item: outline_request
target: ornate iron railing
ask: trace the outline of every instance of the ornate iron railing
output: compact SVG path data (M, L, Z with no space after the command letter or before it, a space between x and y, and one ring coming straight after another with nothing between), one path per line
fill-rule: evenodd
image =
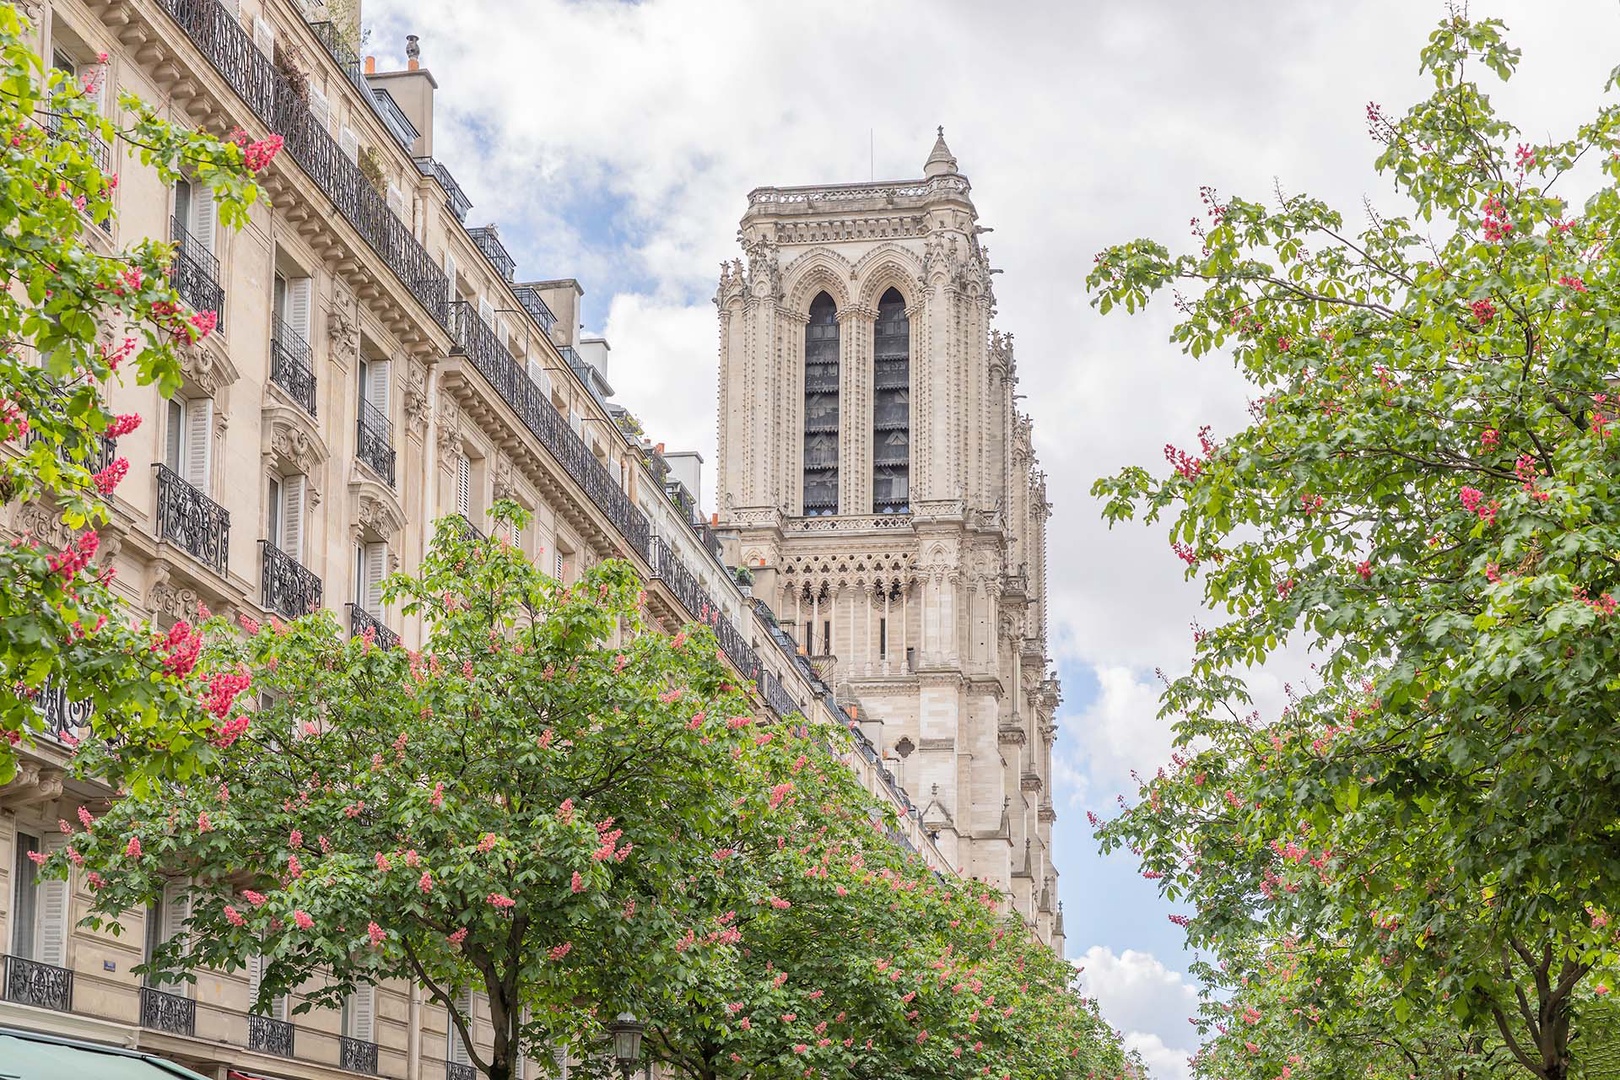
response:
M449 207L457 219L464 222L467 214L473 204L445 165L432 157L415 157L414 161L421 175L435 179L445 191Z
M257 1014L249 1014L248 1019L248 1049L284 1058L294 1057L294 1027L292 1023Z
M181 1035L192 1036L195 1031L196 1003L194 999L162 991L152 987L141 987L141 1026Z
M340 1035L339 1042L339 1066L347 1071L372 1075L378 1075L378 1043Z
M158 471L157 529L160 540L173 542L223 576L228 568L229 513L166 466L159 463L154 466Z
M400 644L399 636L384 625L381 621L358 604L350 604L350 629L351 637L362 637L368 629L372 631L375 644L384 648L394 648Z
M450 304L449 326L455 345L452 351L465 356L565 470L584 489L588 498L608 517L618 532L645 558L649 552L650 528L647 520L607 469L599 462L489 328L466 300Z
M73 977L71 970L15 956L5 955L4 998L11 1002L64 1012L71 1012Z
M283 389L311 416L317 415L317 398L312 349L299 333L286 325L278 316L273 316L271 346L271 380Z
M225 299L225 291L219 280L219 264L216 256L186 230L185 226L176 218L171 218L171 239L176 245L174 260L170 268L171 281L184 302L197 312L210 311L223 321Z
M93 700L72 700L62 688L48 683L38 691L33 700L33 706L43 719L44 733L60 741L79 739L78 729L91 726L94 710Z
M445 1074L446 1080L476 1080L476 1070L469 1064L445 1061Z
M81 464L93 474L101 471L111 465L117 456L117 440L103 435L89 442L87 452ZM25 439L25 445L30 447L44 437L36 430L31 429ZM58 456L66 460L73 460L77 454L64 446L58 450ZM75 448L85 445L84 436L77 436L81 441L75 444Z
M395 484L395 451L392 445L392 433L391 424L385 415L372 403L362 399L359 406L359 415L357 423L357 455L391 486Z
M788 693L780 680L770 670L762 671L759 683L760 689L767 705L778 718L784 719L791 715L802 712L799 705Z
M487 226L469 229L468 234L478 248L486 257L499 274L508 281L512 281L515 271L515 259L509 254L499 238L497 226L492 224Z
M323 584L320 577L269 541L261 541L262 557L262 603L265 608L275 611L289 619L294 619L321 609Z
M366 179L358 165L343 152L324 125L315 120L306 101L244 31L235 14L216 0L160 0L164 9L265 126L284 136L286 153L323 189L334 205L437 322L444 323L447 286L444 272ZM362 76L344 71L366 100L375 104Z
M556 322L556 317L544 301L538 289L531 285L520 285L515 287L514 291L520 304L536 322L544 333L550 334Z
M706 591L663 537L652 537L649 559L655 577L664 582L696 620L710 626L714 631L724 652L745 678L757 682L763 669L756 653L741 633L723 613L722 609Z
M453 526L461 532L464 540L468 542L477 542L487 539L485 532L474 524L469 516L458 513L452 516Z

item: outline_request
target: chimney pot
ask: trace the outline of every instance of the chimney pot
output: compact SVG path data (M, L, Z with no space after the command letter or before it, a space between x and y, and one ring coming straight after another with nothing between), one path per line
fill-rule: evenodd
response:
M376 60L375 56L369 55L364 58L364 73L367 75L372 75L376 73Z

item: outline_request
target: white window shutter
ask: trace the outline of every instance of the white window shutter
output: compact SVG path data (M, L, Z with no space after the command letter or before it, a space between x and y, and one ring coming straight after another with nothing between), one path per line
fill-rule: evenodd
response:
M545 396L549 399L553 390L549 371L537 361L531 360L528 365L529 378L541 389Z
M310 87L308 103L310 112L316 124L323 133L329 133L331 109L327 96L318 88Z
M444 268L448 283L448 299L453 302L459 298L457 283L457 265L454 255L447 250L444 259Z
M349 997L348 1006L348 1037L368 1042L374 1042L375 986L371 984L358 984Z
M185 881L170 881L165 884L161 896L160 914L161 922L160 932L162 941L167 942L181 936L185 931L185 924L189 914L190 899ZM176 982L159 984L158 989L177 995L184 995L188 985L181 980Z
M240 18L240 7L239 0L219 0L223 7L235 18Z
M386 574L387 545L381 542L373 542L365 545L362 558L362 606L369 614L380 615L383 607L382 596L382 582Z
M183 456L184 473L182 478L194 488L206 494L210 491L211 457L213 434L213 400L208 398L187 400L184 414L186 423L185 444Z
M69 930L69 908L71 899L68 880L48 880L37 883L37 948L35 959L42 963L59 967L67 967L67 942ZM64 838L47 836L44 840L43 849L48 856L66 845Z
M304 546L304 522L306 502L307 477L300 475L286 478L283 482L282 528L281 547L284 552L298 562L302 562Z
M493 331L495 320L495 308L486 298L481 296L479 299L479 315L484 324Z
M313 277L303 277L288 281L285 320L285 325L294 331L305 344L310 344L312 336L311 324L313 291Z
M359 158L360 142L359 136L352 128L344 127L340 134L340 147L343 153L353 162L358 162Z
M385 360L373 360L367 362L367 399L386 419L389 415L390 377L391 364Z
M470 516L471 498L471 463L464 451L456 456L456 511L464 516Z
M569 423L570 427L576 435L580 435L582 431L583 420L580 414L571 408L569 410Z
M192 235L204 251L214 254L216 250L216 230L217 214L213 191L207 184L198 182L192 185L191 203L193 220L190 229Z
M453 1020L447 1013L446 1022L447 1026L448 1058L450 1062L458 1064L470 1064L470 1053ZM469 987L457 992L455 1003L456 1009L465 1021L470 1033L473 1029L473 996Z
M256 16L253 22L253 37L255 46L268 57L274 57L275 33L273 25L267 20L262 17Z
M404 192L397 184L389 183L387 190L386 201L391 211L403 221L407 216Z

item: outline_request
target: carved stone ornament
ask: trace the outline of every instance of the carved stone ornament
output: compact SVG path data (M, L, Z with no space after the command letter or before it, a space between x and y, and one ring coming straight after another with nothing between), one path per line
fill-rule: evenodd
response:
M211 344L211 338L192 344L179 344L176 350L183 374L196 390L206 396L213 397L238 380L238 374L222 346Z
M494 459L492 474L492 491L496 500L516 498L517 494L513 463L505 454L497 454Z
M196 617L199 607L203 602L201 595L192 587L173 581L168 563L160 561L153 566L150 576L145 604L153 612L166 614L175 619L191 619Z
M749 293L756 299L772 299L781 297L781 275L777 247L774 241L764 238L741 237L741 243L747 258L747 281Z
M366 485L354 484L351 488L352 503L357 507L354 525L357 538L363 541L369 539L389 541L404 528L404 517L391 499L376 492L366 490Z
M420 437L425 431L428 421L427 373L425 366L413 360L410 364L403 399L404 409L412 431Z
M355 298L348 288L340 284L335 288L328 314L327 331L334 359L347 363L358 355L359 326Z
M448 457L460 451L462 446L462 435L460 425L461 410L452 397L447 394L441 394L438 406L437 450L441 456Z

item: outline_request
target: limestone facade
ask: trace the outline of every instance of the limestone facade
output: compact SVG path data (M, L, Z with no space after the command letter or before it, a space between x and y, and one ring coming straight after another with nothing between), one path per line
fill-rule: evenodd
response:
M1013 336L993 328L992 272L969 187L941 133L919 180L753 190L738 233L744 257L722 266L717 301L720 328L719 523L734 557L753 571L754 586L881 750L884 763L923 806L922 820L953 867L999 884L1041 938L1063 945L1052 846L1051 754L1059 692L1046 641L1046 483L1032 452L1030 419L1016 409Z
M734 583L703 523L673 506L657 454L609 403L597 345L578 338L578 283L568 278L522 283L495 227L468 228L468 201L445 164L431 157L435 80L413 55L406 71L375 73L350 50L358 4L323 7L292 0L30 0L22 5L43 55L81 75L98 66L108 102L131 90L182 125L287 137L286 148L260 178L264 194L243 230L223 230L200 188L164 185L127 144L109 147L109 167L120 174L116 219L108 233L87 224L87 243L124 245L149 236L179 241L175 281L190 306L219 312L219 329L184 356L185 384L172 402L133 382L112 389L113 408L145 420L107 452L131 461L99 549L132 611L165 627L199 609L258 620L331 608L351 633L375 626L383 643L418 644L422 627L381 606L376 584L385 572L419 565L435 519L457 513L484 530L492 501L511 497L533 512L532 525L510 539L564 580L606 556L627 557L646 578L650 612L668 627L703 618L764 709L836 725L849 722L810 667ZM37 703L48 732L24 749L23 773L0 793L0 1024L143 1048L216 1076L325 1080L358 1073L408 1080L471 1080L470 1055L417 986L390 982L357 994L346 1009L295 1013L299 994L252 1018L254 968L197 972L195 984L157 985L134 973L152 938L175 934L185 921L185 882L177 878L160 906L127 914L119 936L78 926L91 900L82 881L37 883L27 853L63 842L57 823L106 804L108 788L70 775L70 735L89 718L86 706L44 693ZM847 763L900 812L896 839L948 870L904 792L869 748L856 747ZM0 505L0 540L27 533L50 545L66 539L45 507ZM487 1010L474 994L475 1048L488 1045Z

